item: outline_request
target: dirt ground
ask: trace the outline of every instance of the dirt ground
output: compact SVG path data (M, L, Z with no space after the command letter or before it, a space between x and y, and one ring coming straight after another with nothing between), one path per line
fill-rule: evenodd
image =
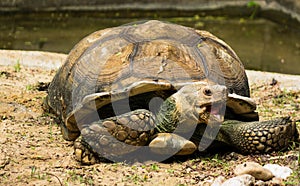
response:
M274 163L290 167L294 173L282 184L289 185L296 185L300 182L299 153L299 143L291 143L290 147L285 152L278 152L266 155L244 155L234 152L210 153L183 158L173 158L167 162L161 163L126 165L122 163L109 163L105 162L90 166L83 166L74 159L73 152L73 143L63 140L60 130L53 117L43 113L41 105L46 93L42 86L37 86L39 82L50 82L56 71L30 68L19 66L0 66L0 185L119 185L199 185L211 183L217 177L221 175L227 178L233 177L233 170L237 164L247 161L254 161L261 164ZM280 82L272 82L251 84L252 96L258 104L258 109L261 119L264 120L280 116L291 116L293 120L300 120L300 91L279 89Z

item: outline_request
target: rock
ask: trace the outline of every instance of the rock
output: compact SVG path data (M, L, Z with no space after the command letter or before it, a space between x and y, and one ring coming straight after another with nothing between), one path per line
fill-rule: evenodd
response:
M266 181L269 180L274 177L274 176L271 171L263 167L259 164L255 162L246 162L244 163L239 165L238 164L234 170L234 172L236 175L240 175L247 174L251 175L255 177L255 179Z
M247 186L254 185L255 181L255 178L252 176L248 174L242 174L244 175L240 175L229 179L224 182L221 186Z
M285 179L289 177L293 171L288 167L281 166L277 164L267 164L263 166L264 168L269 170L274 176L278 178Z
M224 181L227 180L224 178L226 177L220 176L216 178L211 185L212 186L221 186Z

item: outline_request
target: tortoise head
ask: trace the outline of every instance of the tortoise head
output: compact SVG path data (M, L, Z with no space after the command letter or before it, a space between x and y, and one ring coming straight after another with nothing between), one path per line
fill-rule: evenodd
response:
M212 82L208 81L200 81L202 82L197 82L189 84L184 86L177 92L173 96L175 99L176 106L179 112L180 116L179 123L183 123L184 125L188 124L195 125L193 124L205 123L213 127L215 124L219 124L224 121L224 117L226 106L226 101L228 96L228 92L226 86L216 84Z

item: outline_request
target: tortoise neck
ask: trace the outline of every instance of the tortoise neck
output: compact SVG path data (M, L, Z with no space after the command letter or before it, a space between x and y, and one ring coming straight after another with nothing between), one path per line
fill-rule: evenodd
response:
M178 124L179 120L180 114L176 105L176 99L172 96L165 100L161 106L159 111L156 116L156 130L158 130L160 132L173 132L176 128Z

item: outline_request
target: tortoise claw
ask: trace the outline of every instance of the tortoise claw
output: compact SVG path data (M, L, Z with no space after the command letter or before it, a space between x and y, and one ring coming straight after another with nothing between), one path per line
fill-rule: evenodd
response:
M188 155L193 153L197 148L197 146L192 142L180 136L173 133L159 133L156 138L153 139L149 145L150 148L152 152L159 154L160 154L169 155L167 154L174 155Z
M76 140L74 143L74 151L75 159L83 164L88 165L92 165L97 163L99 159L97 155L89 149L87 145L84 143L87 143L83 141L81 137L77 139Z

